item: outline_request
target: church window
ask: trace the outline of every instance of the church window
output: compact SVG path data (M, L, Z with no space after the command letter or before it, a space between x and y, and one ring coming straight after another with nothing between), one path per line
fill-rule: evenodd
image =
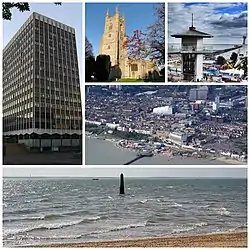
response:
M109 37L111 37L111 34L109 34Z
M131 71L138 71L138 65L136 64L131 64Z
M109 30L112 30L112 26L113 28L112 23L109 27Z
M108 46L107 49L110 49L110 46Z

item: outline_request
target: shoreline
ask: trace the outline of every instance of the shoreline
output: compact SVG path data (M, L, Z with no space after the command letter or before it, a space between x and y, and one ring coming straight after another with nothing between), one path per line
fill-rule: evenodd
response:
M247 247L247 232L236 232L232 233L221 233L209 234L190 236L168 236L145 238L129 239L104 241L94 242L70 243L59 243L43 245L29 246L27 247L41 247L45 248L50 247L66 247L70 248L79 247Z
M218 156L216 157L210 156L212 157L204 158L212 161L217 161L221 162L225 164L236 165L247 165L248 163L229 158L226 158L222 156ZM136 153L136 150L135 150L131 148L126 148L119 145L118 146L119 139L113 139L107 138L100 136L86 135L88 138L98 140L102 140L107 141L113 143L115 147L119 148L121 150L128 151ZM154 154L154 156L165 156L162 154ZM178 158L178 156L172 156L170 157ZM191 157L192 159L196 159L195 157ZM169 157L166 159L170 159ZM203 158L198 158L201 159Z

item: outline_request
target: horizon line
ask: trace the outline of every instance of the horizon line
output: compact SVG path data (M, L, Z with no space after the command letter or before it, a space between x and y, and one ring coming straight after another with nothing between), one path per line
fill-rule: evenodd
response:
M175 176L168 177L150 176L151 177L135 176L125 176L125 178L149 178L168 179L172 179L170 178L179 179L247 179L247 177L229 177L225 176L215 177L208 176L204 177L199 177L194 176L188 177L173 177ZM120 178L120 176L107 176L103 177L99 176L88 176L90 177L82 176L78 176L80 177L74 176L3 176L3 178L62 178L66 179L75 178L87 178L85 179L92 178Z

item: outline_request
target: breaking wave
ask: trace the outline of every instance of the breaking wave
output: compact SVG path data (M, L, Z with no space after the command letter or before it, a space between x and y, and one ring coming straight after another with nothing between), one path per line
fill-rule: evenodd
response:
M41 224L34 227L19 229L15 231L6 232L5 236L9 236L19 234L26 233L39 230L50 230L59 229L76 225L93 222L94 221L96 221L108 218L107 216L95 216L97 217L88 218L80 219L82 220L72 221L59 223L47 224Z
M209 224L205 222L201 222L199 223L194 223L186 225L180 228L175 229L171 232L174 234L177 234L185 232L188 232L200 227L203 227L208 225Z

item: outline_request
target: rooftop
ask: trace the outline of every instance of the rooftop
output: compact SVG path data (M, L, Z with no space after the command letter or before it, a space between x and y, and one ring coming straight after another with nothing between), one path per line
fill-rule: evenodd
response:
M196 30L196 27L194 27L193 14L192 15L192 24L190 28L189 26L189 30L182 33L171 35L173 37L178 38L189 37L206 38L212 38L213 36L207 33L206 33Z
M171 35L171 37L179 38L188 37L207 38L212 38L213 36L207 33L202 32L197 30L196 29L194 26L192 26L188 28L190 29L182 33Z

